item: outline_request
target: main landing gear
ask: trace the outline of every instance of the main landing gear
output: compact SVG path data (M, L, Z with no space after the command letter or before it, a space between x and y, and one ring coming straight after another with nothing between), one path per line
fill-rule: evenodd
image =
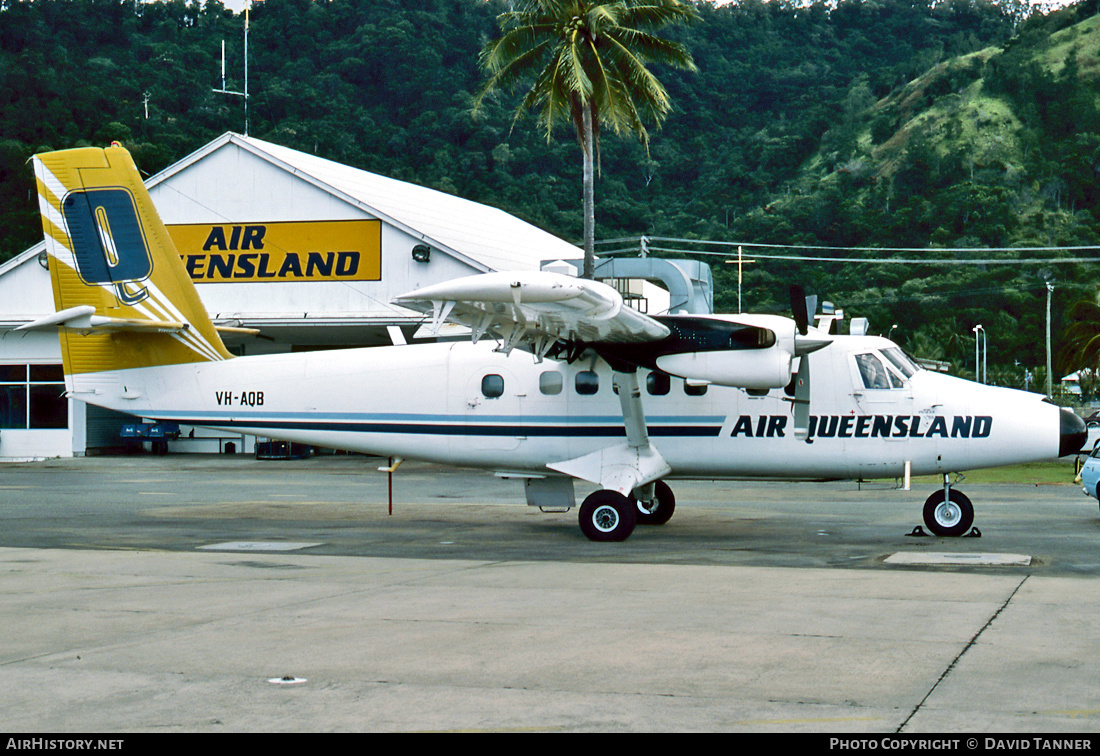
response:
M664 525L672 517L675 507L675 498L669 486L662 481L657 481L654 486L651 500L646 501L633 495L629 497L612 490L599 490L589 495L580 506L579 525L585 536L591 540L601 542L622 541L629 537L637 525Z
M973 524L974 510L971 501L962 493L952 488L948 476L945 474L943 490L935 492L926 500L923 510L923 517L926 525L934 535L944 537L955 537L965 535Z

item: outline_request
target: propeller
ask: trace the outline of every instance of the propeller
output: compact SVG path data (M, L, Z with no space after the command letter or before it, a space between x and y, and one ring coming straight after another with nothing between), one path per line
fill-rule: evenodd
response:
M806 296L803 286L795 284L790 287L791 308L797 331L794 341L795 356L799 358L799 367L793 379L793 397L794 433L796 438L807 440L809 433L810 367L808 354L826 346L833 340L826 335L809 336L810 323L817 310L817 296Z

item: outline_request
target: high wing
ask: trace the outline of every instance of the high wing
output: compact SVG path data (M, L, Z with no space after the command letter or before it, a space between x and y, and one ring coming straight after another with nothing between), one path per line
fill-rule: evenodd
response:
M604 283L542 271L484 273L430 286L397 297L395 303L431 315L434 333L447 321L470 327L474 343L487 335L500 341L500 350L508 354L517 347L541 358L551 352L574 358L590 347L619 372L633 372L640 367L660 371L691 381L757 390L788 387L796 373L795 359L830 344L831 337L808 326L804 302L800 303L803 315L794 319L773 315L711 316L689 315L648 316L626 306L619 292Z
M499 339L506 354L518 346L542 358L556 343L634 343L658 341L671 335L669 327L624 305L621 295L607 284L541 271L490 273L466 277L426 287L395 298L398 304L433 316L432 329L437 332L445 320L470 327L475 343L486 334Z

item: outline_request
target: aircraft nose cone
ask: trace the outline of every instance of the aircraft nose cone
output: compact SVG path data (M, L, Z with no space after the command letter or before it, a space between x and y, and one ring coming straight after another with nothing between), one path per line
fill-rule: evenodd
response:
M1060 447L1059 456L1064 456L1074 454L1081 450L1087 439L1087 430L1084 421L1070 408L1061 408L1060 415Z

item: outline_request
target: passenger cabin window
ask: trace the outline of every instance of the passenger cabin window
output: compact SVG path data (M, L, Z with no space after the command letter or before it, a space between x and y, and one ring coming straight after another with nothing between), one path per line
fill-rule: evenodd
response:
M704 383L702 384L691 384L685 380L684 385L684 394L690 396L702 396L706 394L708 389L708 385Z
M661 372L651 372L647 375L646 384L648 395L659 396L663 396L669 394L671 382L669 375Z
M871 353L854 355L865 389L886 390L894 388L900 388L904 387L904 381L894 372L888 369L876 355Z
M575 381L575 387L578 394L585 395L593 395L597 393L599 388L599 380L596 371L581 371L576 374Z
M558 395L562 390L564 381L561 373L557 371L546 371L540 374L539 385L541 393L545 395Z
M483 395L487 398L497 398L503 395L504 391L504 380L502 376L495 374L488 374L483 377L481 384L481 388Z

